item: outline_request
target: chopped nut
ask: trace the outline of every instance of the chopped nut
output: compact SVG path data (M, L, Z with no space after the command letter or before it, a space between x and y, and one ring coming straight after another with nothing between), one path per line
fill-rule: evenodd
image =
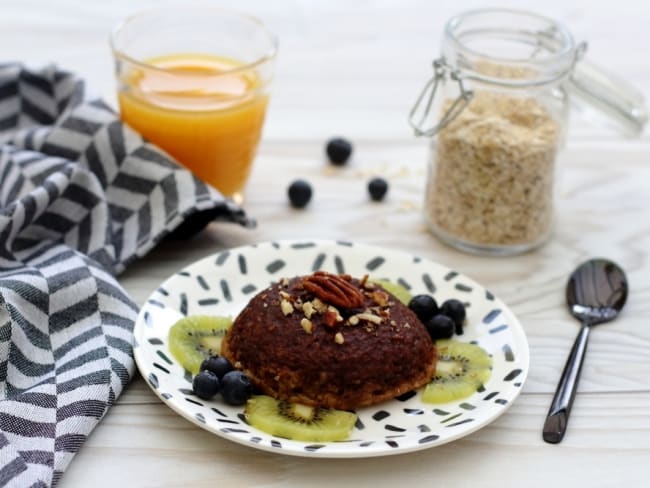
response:
M280 303L280 306L283 314L286 316L293 312L294 308L292 304L288 301L286 299L282 299Z
M315 310L313 305L312 302L307 302L303 304L302 309L303 312L306 318L310 319Z
M364 288L368 290L372 290L375 289L375 284L371 281L366 281L363 285Z
M349 317L348 322L351 325L357 325L359 322L359 317L356 315L354 315Z
M332 313L336 316L335 317L336 322L340 322L343 321L343 318L337 308L336 308L332 306L328 306L327 311Z
M285 299L289 299L290 297L289 293L283 290L280 290L279 293L280 297L284 298Z
M377 290L372 293L372 298L375 302L376 303L382 307L387 305L389 300L389 296L385 291L381 290Z
M313 326L312 322L308 319L307 318L303 318L302 320L301 318L300 324L305 332L309 334L311 334L313 330Z
M286 287L288 287L289 283L289 279L285 277L280 281L281 286Z
M335 335L335 342L338 344L343 344L344 342L344 338L342 333L341 332L337 332Z
M362 313L356 314L356 318L357 316L359 320L364 320L375 324L379 324L384 320L380 317L376 315L369 313L363 312L365 313Z
M234 365L235 368L238 369L242 369L242 365L240 361L236 361Z
M322 313L326 311L327 307L327 305L317 298L316 298L311 302L314 308L317 312Z
M369 275L367 274L365 274L361 279L359 282L359 283L361 287L365 287L366 282L368 281Z

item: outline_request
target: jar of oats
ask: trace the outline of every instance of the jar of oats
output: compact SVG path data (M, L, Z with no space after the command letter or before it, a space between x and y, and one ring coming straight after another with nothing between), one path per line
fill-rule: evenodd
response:
M556 160L564 142L567 127L570 97L574 97L593 112L599 110L608 122L615 122L627 133L640 133L647 118L641 95L590 64L579 70L586 44L577 44L564 26L550 19L529 12L497 9L471 11L453 18L446 25L442 45L442 56L433 62L434 73L417 100L409 119L417 134L431 137L430 159L424 202L425 219L430 230L444 242L466 251L506 255L527 251L545 243L553 229Z

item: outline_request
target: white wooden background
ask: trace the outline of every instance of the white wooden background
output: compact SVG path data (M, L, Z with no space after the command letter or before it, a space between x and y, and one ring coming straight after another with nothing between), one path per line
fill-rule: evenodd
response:
M520 318L531 345L531 370L522 394L504 416L480 431L454 443L406 455L360 460L325 460L285 457L236 445L198 429L161 404L138 376L75 457L59 486L72 487L283 486L457 486L506 487L646 485L650 469L650 135L631 141L574 117L567 146L560 158L558 224L553 240L537 252L507 259L469 256L443 246L424 230L420 212L427 143L413 138L405 120L410 104L430 71L430 61L438 54L443 23L454 13L489 4L477 1L239 1L204 2L234 7L259 15L280 37L280 52L265 133L247 195L246 210L260 222L254 231L216 223L189 244L164 244L124 273L121 281L139 304L164 278L196 259L225 248L270 239L314 237L351 239L421 254L471 276L501 297ZM167 2L124 0L107 2L72 0L0 0L0 61L19 60L36 66L50 61L83 74L92 92L114 101L108 31L119 19L144 7ZM578 326L565 310L563 294L567 275L576 264L590 256L606 256L619 261L629 275L631 296L619 320L594 330L568 432L561 445L544 444L540 432L553 391ZM502 1L498 5L532 9L567 23L577 39L590 42L588 57L634 83L650 98L650 1ZM323 159L323 141L338 133L355 141L355 156L347 168L332 172ZM314 201L303 211L290 210L285 194L287 184L296 177L308 178L315 187ZM386 202L368 203L364 183L375 173L389 178L391 188Z

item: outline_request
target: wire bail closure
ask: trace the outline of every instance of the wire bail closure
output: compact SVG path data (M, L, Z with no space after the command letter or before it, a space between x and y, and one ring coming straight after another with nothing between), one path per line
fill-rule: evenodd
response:
M433 61L433 67L434 73L431 79L428 80L415 102L409 114L408 120L416 136L425 136L430 137L436 134L454 120L465 108L471 100L473 96L473 91L465 89L462 76L458 70L452 70L447 63L445 59L442 57ZM423 128L430 114L434 99L440 82L446 80L448 75L451 81L457 81L460 94L441 118L439 122L431 127ZM426 104L422 104L426 98ZM417 113L420 112L419 118Z

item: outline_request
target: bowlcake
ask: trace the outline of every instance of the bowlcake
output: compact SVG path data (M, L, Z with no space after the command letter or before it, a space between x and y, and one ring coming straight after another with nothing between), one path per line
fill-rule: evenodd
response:
M349 410L391 399L428 383L435 372L436 356L434 345L425 328L414 313L394 296L365 277L359 280L346 275L336 275L320 271L310 275L283 279L257 294L236 318L222 341L221 352L236 367L244 371L263 392L278 399L314 406Z

